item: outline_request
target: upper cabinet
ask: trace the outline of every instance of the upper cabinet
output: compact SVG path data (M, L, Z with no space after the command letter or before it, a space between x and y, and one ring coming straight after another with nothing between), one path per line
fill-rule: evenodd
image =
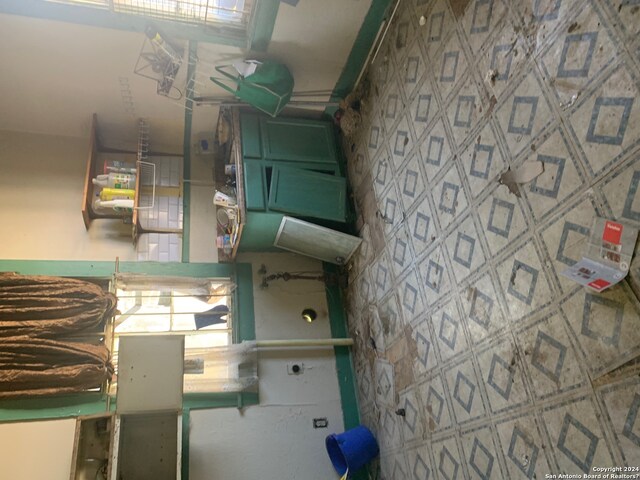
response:
M297 167L335 174L340 173L338 148L333 125L329 122L295 118L273 118L257 114L243 113L240 119L242 134L243 159L259 159L268 163L275 162L287 162Z

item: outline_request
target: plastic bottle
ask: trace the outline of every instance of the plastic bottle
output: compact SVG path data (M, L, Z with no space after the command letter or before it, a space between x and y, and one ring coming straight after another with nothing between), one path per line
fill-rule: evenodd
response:
M119 189L104 187L100 193L99 197L101 201L105 201L123 199L134 199L135 195L135 190L129 189Z
M106 169L107 173L121 173L135 175L137 171L136 168L126 167L121 167L107 166Z
M134 205L134 200L130 199L122 199L103 201L97 198L94 205L98 208L111 208L115 210L119 213L132 213Z
M136 177L135 175L118 173L112 173L98 175L97 177L92 180L93 184L98 186L105 187L120 189L135 189Z
M120 160L107 159L104 163L104 173L107 174L110 172L119 173L136 174L137 170L135 165L131 162L124 161Z

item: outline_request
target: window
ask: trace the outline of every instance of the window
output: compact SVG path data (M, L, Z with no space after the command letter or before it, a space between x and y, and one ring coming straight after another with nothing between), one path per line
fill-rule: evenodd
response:
M239 26L248 26L253 6L253 0L46 0L51 2L108 9L116 13L123 13L146 16L161 19L199 25L209 25L232 24Z
M233 301L231 312L234 345L251 344L255 338L255 329L252 268L250 264L240 263L229 264L221 263L181 263L129 262L118 262L120 272L128 272L127 275L160 278L191 279L232 279L231 284L236 286L231 293ZM3 421L16 421L60 418L81 415L91 415L103 412L109 408L109 397L97 392L91 394L67 395L58 397L3 400L0 404L0 413ZM113 276L114 264L110 261L56 261L12 260L0 259L0 271L15 272L25 275L48 275L79 278L93 281L108 289ZM186 413L192 408L240 407L244 405L255 405L259 403L257 379L253 378L254 390L249 390L241 383L242 389L226 390L185 395L183 407ZM237 372L245 379L250 375L257 374L257 365L251 364L251 373L238 362ZM0 10L6 3L0 1ZM127 290L120 282L120 289Z
M214 392L220 390L216 383L221 376L219 361L212 354L211 348L227 346L233 343L233 292L236 286L228 279L208 278L128 276L124 275L115 277L114 290L118 299L118 314L114 317L112 347L112 360L117 372L119 339L123 336L133 335L138 336L165 334L185 335L185 364L184 387L185 393L195 393ZM115 394L117 389L117 380L110 385L110 393Z
M186 41L193 42L194 53L198 42L226 45L254 51L266 51L274 31L280 0L78 0L0 0L0 13L23 15L45 19L148 34L150 26L172 41Z

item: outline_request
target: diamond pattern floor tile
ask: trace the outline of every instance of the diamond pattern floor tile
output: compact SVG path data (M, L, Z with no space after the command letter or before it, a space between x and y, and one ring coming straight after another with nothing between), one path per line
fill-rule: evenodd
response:
M544 478L545 473L551 471L552 460L547 456L547 449L542 447L546 444L537 419L534 415L529 414L525 416L510 418L497 423L496 427L498 432L502 451L509 474L506 478L521 479Z
M635 465L640 459L640 419L638 415L640 408L640 378L630 378L598 389L597 394L603 400L608 417L612 423L612 428L615 436L614 449L616 453L620 455L625 465Z
M530 145L542 130L553 121L552 112L543 92L538 75L535 71L531 71L521 81L515 89L497 109L496 115L510 153L512 157L516 157L526 149L531 149Z
M591 172L596 175L611 167L624 153L638 144L640 140L640 105L638 105L638 90L636 81L625 67L621 66L610 74L592 95L588 96L571 116L570 120L577 144Z
M443 364L447 363L451 359L462 353L466 352L468 348L464 326L458 309L455 301L451 300L440 309L434 312L431 316L431 321L433 325L436 342L440 358Z
M544 422L550 436L556 460L563 471L579 471L589 474L594 466L616 466L611 453L604 439L604 435L592 401L588 398L582 398L575 401L566 402L557 407L550 407L543 412Z
M606 216L640 226L640 26L639 0L540 0L520 2L501 0L402 0L374 62L365 72L370 94L363 101L361 129L346 144L347 167L363 243L350 264L348 301L349 333L357 338L353 350L362 422L371 428L381 445L380 479L530 479L561 472L582 475L594 466L640 465L640 380L633 376L604 382L600 377L640 355L640 303L627 283L599 295L585 291L560 274L580 259L595 215ZM544 162L544 173L512 193L498 181L501 174L530 160ZM640 285L640 269L633 267L630 285Z
M478 362L486 388L490 408L493 413L499 413L519 407L529 402L529 395L525 384L522 361L513 339L508 335L486 349L479 352L477 356Z
M463 432L461 436L462 447L464 451L470 478L488 480L496 480L508 477L502 472L501 462L501 455L497 446L497 442L495 436L489 427L482 427Z
M548 317L545 317L539 322L516 333L517 342L531 383L531 393L541 399L579 388L585 384L587 377L580 363L577 353L573 347L564 322L560 314L555 313Z
M551 293L551 289L544 271L542 263L534 246L533 242L529 241L523 245L515 252L504 260L497 268L501 285L506 297L511 321L520 320L548 304Z

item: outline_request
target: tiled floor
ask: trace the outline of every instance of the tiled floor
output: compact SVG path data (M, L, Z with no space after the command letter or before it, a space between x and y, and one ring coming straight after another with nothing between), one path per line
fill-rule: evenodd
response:
M640 0L405 1L370 72L371 89L362 130L345 148L349 153L349 172L361 218L363 244L352 265L349 304L349 326L357 342L355 356L362 421L376 432L381 448L381 479L542 479L548 474L589 472L593 467L640 465L640 378L636 376L594 388L591 382L640 354L640 308L627 283L603 295L590 294L558 274L578 260L595 214L640 224ZM543 160L545 172L514 195L496 181L500 172L529 160ZM394 413L404 407L405 417Z

